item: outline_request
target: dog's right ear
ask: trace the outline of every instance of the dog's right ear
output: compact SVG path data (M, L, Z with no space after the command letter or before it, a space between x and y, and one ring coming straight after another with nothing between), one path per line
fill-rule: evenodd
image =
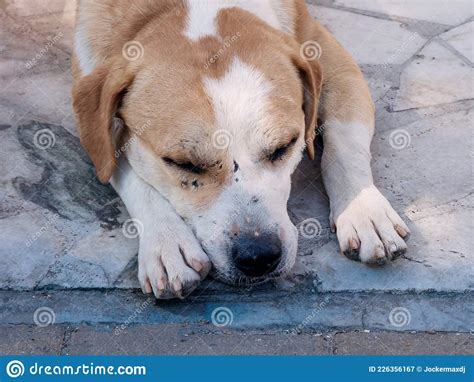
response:
M134 76L128 69L125 62L106 63L97 68L90 74L80 79L73 88L73 105L79 130L81 143L88 153L96 169L97 176L101 182L107 183L112 175L116 165L115 149L112 135L113 121L121 100L124 90L132 83Z

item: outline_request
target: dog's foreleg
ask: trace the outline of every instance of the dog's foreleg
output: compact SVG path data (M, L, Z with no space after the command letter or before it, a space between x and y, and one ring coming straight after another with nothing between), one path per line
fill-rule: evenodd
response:
M360 70L351 57L319 23L311 20L311 26L300 29L300 39L313 40L320 44L322 50L320 60L323 73L323 88L319 113L321 119L324 123L320 128L323 135L324 149L322 160L322 171L324 183L330 199L331 212L330 216L331 224L336 230L342 252L351 258L374 264L382 264L402 253L407 249L403 238L407 238L409 231L406 225L390 205L386 199L374 185L370 163L371 159L370 146L374 130L374 107L367 84Z
M164 299L178 297L183 297L192 292L210 269L210 262L191 230L177 214L167 200L157 191L141 179L133 170L124 157L120 162L112 178L111 183L122 199L126 206L140 235L138 260L139 270L138 276L143 293L154 293L157 298Z

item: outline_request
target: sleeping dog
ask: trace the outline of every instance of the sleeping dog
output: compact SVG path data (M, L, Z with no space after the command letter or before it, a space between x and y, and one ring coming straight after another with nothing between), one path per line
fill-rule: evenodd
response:
M81 0L78 7L73 64L73 101L81 142L93 161L99 180L111 183L124 202L131 216L144 226L139 239L138 277L144 293L154 293L157 298L183 297L189 294L212 269L216 277L233 284L251 284L280 276L292 269L297 251L297 231L288 216L287 206L291 185L291 176L306 150L309 157L313 158L316 121L321 119L324 144L322 159L323 180L330 200L330 221L337 234L341 250L347 256L367 264L384 264L405 251L409 229L374 185L370 164L370 145L374 130L374 108L368 87L358 66L327 30L310 16L303 0Z

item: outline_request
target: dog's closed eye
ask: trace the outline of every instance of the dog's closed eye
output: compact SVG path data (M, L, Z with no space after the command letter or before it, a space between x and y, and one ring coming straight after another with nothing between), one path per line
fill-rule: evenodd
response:
M202 174L206 172L206 170L204 167L194 164L193 163L188 161L186 162L177 161L173 159L168 157L163 157L165 158L162 158L165 163L171 166L173 166L181 170L192 173L197 174Z
M275 162L282 159L292 146L296 143L297 139L297 137L295 137L288 143L284 145L279 147L267 156L267 159L272 162Z

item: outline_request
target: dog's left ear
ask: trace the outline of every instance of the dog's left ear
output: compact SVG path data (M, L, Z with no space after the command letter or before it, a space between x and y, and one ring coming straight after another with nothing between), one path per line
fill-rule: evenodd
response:
M132 82L134 77L124 60L115 60L111 59L97 68L90 74L79 80L73 88L73 106L76 114L81 143L88 153L96 169L97 176L101 182L107 183L112 175L116 165L115 149L113 141L113 121L119 107L123 93Z
M293 63L299 71L303 86L304 98L303 108L305 115L305 139L308 156L311 160L314 159L314 143L316 132L317 115L323 80L322 75L322 70L318 59L306 59L301 52L301 49L297 49L299 52L291 54Z

